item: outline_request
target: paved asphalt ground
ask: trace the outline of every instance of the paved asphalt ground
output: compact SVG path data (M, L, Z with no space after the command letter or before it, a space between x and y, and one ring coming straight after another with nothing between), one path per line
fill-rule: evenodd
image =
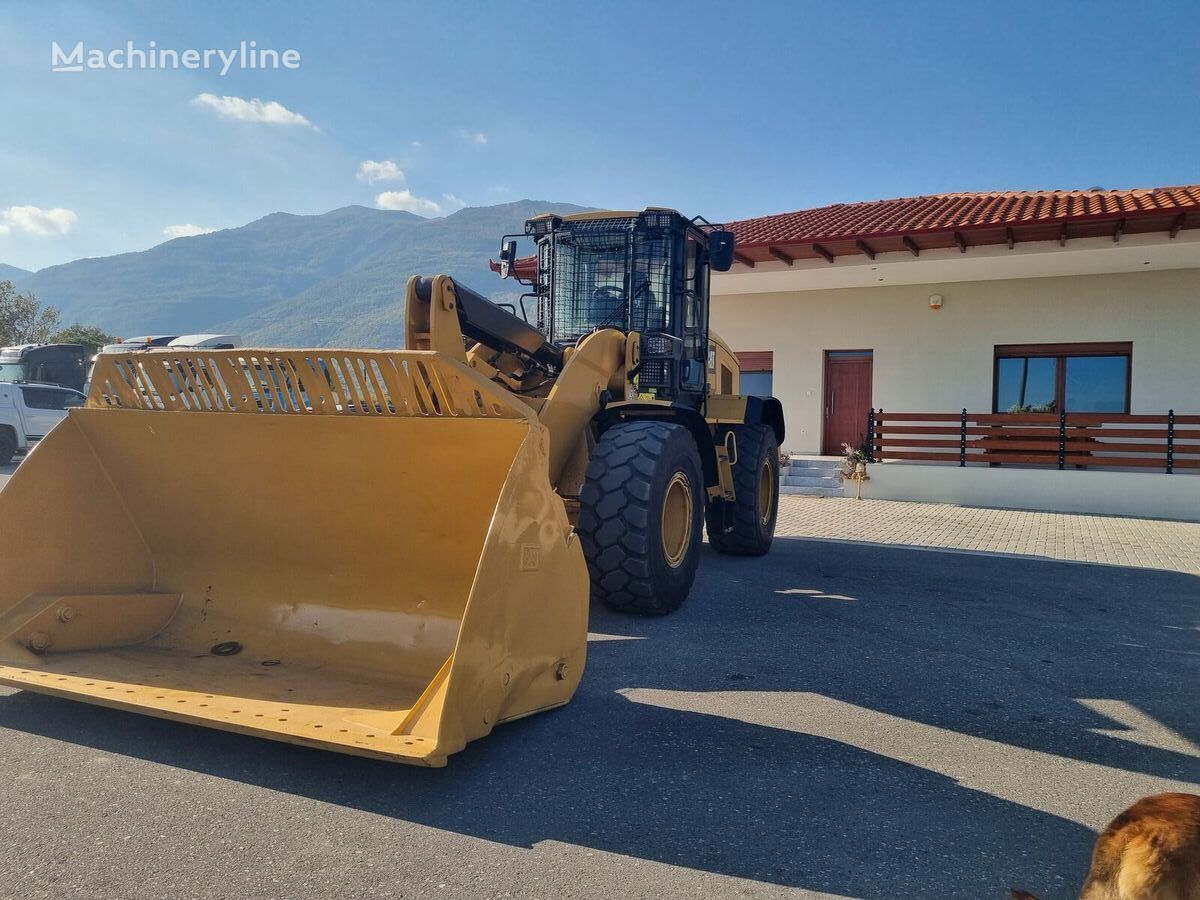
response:
M782 538L762 561L721 558L706 548L694 594L682 611L664 619L631 618L594 609L588 669L576 701L561 710L501 727L438 770L424 770L303 749L0 688L0 896L29 898L726 897L1000 898L1019 885L1048 899L1075 896L1097 828L1136 797L1166 788L1200 792L1200 578L1185 573Z

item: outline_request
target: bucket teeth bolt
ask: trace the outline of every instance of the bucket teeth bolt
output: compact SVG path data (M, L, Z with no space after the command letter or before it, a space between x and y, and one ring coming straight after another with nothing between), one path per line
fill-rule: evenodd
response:
M46 651L51 646L52 640L49 634L42 632L37 632L30 636L28 644L30 650L38 653Z

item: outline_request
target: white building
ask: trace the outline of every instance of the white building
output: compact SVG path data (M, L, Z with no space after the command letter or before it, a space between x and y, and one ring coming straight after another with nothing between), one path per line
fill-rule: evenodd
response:
M743 358L743 393L769 392L782 399L787 419L786 450L807 454L837 454L842 443L867 447L887 462L870 467L869 496L1200 519L1200 234L1200 185L1150 190L957 194L839 205L731 223L738 237L738 264L713 278L712 326Z

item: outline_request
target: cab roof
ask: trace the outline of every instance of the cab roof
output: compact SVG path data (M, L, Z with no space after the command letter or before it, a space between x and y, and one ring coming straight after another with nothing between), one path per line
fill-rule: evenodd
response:
M660 207L647 207L639 211L600 210L562 215L548 212L535 215L530 217L530 221L548 218L556 218L563 222L586 221L614 218L633 218L644 214L655 213L672 213L680 216L679 211L672 208Z

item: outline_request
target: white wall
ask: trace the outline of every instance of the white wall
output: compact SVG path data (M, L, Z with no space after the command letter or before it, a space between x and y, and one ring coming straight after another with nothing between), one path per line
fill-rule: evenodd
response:
M1179 471L1169 476L1161 472L1036 469L1004 467L936 465L894 461L869 465L870 479L863 484L863 496L873 499L914 500L962 505L1191 520L1200 520L1200 475L1193 470ZM846 496L853 496L853 483L846 482Z
M1147 413L1200 413L1200 267L1160 271L814 290L778 291L758 294L722 293L722 286L736 283L736 273L713 281L712 327L735 351L774 350L774 392L784 403L788 435L783 448L794 452L818 453L821 441L823 350L868 349L874 350L873 406L897 412L991 411L994 349L995 344L1118 341L1133 342L1132 411ZM929 294L942 293L945 305L938 312L929 309Z

